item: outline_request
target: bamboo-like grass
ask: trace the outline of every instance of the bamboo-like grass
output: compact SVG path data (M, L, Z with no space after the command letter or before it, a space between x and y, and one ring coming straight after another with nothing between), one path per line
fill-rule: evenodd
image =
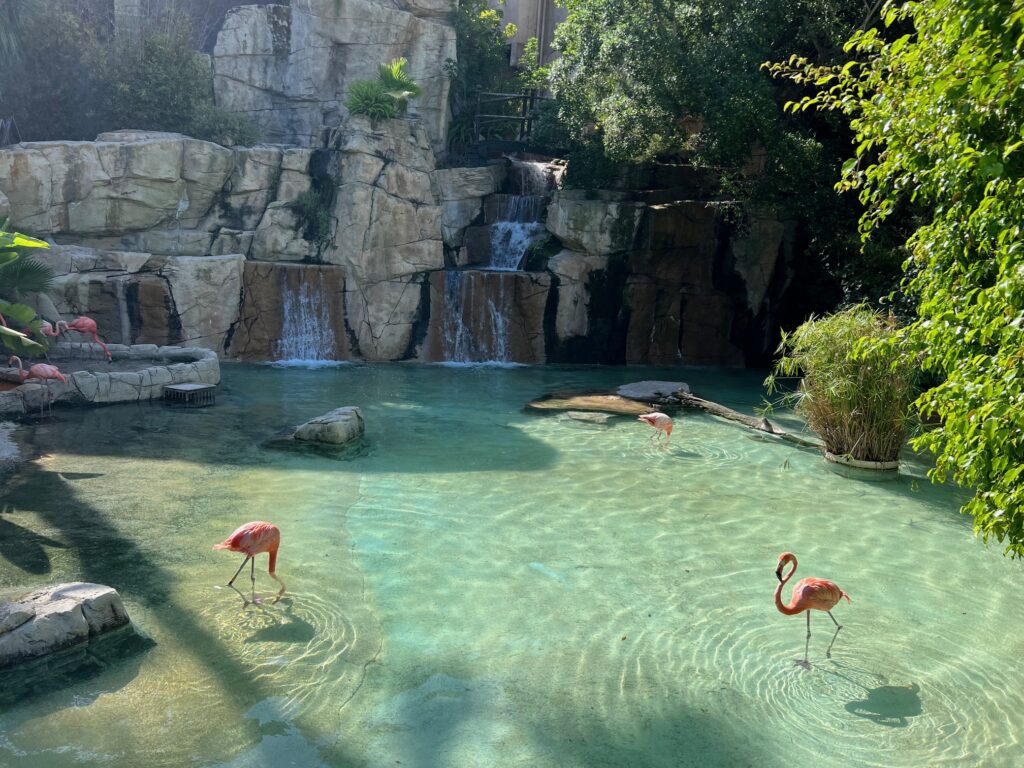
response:
M911 406L916 394L914 364L898 342L898 326L895 318L873 310L865 305L858 305L829 316L810 319L790 334L784 334L778 350L781 355L766 383L770 393L778 392L778 379L803 375L798 391L782 399L792 404L813 431L817 433L830 453L863 461L887 462L897 460L906 438Z

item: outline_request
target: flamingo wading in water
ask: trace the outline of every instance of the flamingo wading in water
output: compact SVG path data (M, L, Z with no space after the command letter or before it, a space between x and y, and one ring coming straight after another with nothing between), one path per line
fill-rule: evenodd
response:
M110 352L103 340L99 337L97 324L93 319L86 316L79 316L70 323L63 321L58 321L57 326L58 333L60 331L60 327L63 326L65 331L72 330L87 335L91 335L94 342L100 345L109 362L111 361L112 357Z
M647 424L656 430L652 437L652 442L660 437L661 433L665 435L664 447L668 447L673 427L673 420L666 414L659 412L652 412L638 416L638 420Z
M13 364L16 360L20 378L24 381L31 379L38 379L43 382L46 389L47 397L47 405L50 406L51 398L49 387L49 380L56 379L64 383L68 383L66 378L59 370L56 366L44 363L38 363L33 365L26 371L20 358L16 356L11 356L8 361L8 366L13 368ZM42 415L43 409L43 405L41 400L40 405L40 415Z
M251 563L250 574L252 585L252 602L256 603L255 590L255 575L254 568L256 555L265 552L269 553L269 565L268 570L270 577L280 583L281 587L274 602L278 601L286 589L285 584L276 574L276 562L280 539L280 529L270 522L254 521L241 526L222 542L213 546L212 550L220 550L224 549L245 554L245 559L227 585L233 588L233 583L247 562Z
M794 585L789 605L782 602L782 589L793 575L797 567L797 558L793 553L784 552L779 557L775 573L779 582L774 594L775 607L784 615L795 615L805 611L807 615L807 629L804 659L796 664L809 668L808 654L810 635L810 611L814 609L827 612L837 628L826 653L826 658L831 658L831 649L839 632L842 628L831 613L831 609L843 598L852 603L850 597L833 582L829 580L814 578L804 578ZM783 578L782 571L786 563L792 563L792 567Z

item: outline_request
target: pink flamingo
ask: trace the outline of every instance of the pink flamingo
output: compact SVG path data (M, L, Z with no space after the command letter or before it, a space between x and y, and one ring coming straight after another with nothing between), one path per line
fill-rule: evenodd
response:
M70 330L92 336L93 341L100 345L110 363L112 357L106 345L98 334L98 328L96 322L92 319L86 316L79 316L70 323L63 321L57 321L57 332L63 324L65 331Z
M654 428L656 431L652 436L652 441L658 438L663 432L665 436L665 447L668 447L673 427L673 420L667 415L660 412L652 412L638 416L638 420L643 422Z
M254 567L256 554L269 552L269 576L280 583L281 587L274 602L277 602L285 591L285 583L275 574L277 554L280 543L280 529L275 525L267 522L253 521L241 526L222 542L213 546L214 551L225 549L246 554L245 559L227 585L233 588L233 583L247 562L251 562L252 602L257 602L255 595L255 576Z
M51 401L51 395L49 389L49 380L56 379L66 384L67 380L57 367L49 364L41 363L34 364L26 371L20 358L16 356L11 356L8 361L8 366L13 366L13 362L17 361L18 370L20 378L24 381L31 379L38 379L43 382L47 393L47 404L50 405ZM40 406L40 415L42 415L43 408L41 401Z
M50 337L55 337L59 336L59 331L54 328L48 321L42 320L40 324L40 329L43 335Z
M837 628L826 653L826 658L831 658L831 649L839 632L842 628L831 613L831 609L843 598L852 603L849 595L830 580L814 578L805 578L796 583L792 591L790 604L783 604L781 595L783 587L793 575L797 567L797 557L789 552L784 552L779 557L775 573L779 581L774 594L776 608L785 615L795 615L805 611L807 616L807 630L804 659L796 664L809 668L810 664L807 658L810 638L810 611L813 609L827 612ZM781 571L786 563L792 563L792 567L784 578Z

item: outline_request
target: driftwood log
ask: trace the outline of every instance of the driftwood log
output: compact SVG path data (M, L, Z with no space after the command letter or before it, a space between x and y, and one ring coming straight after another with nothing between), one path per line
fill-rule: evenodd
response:
M791 443L821 451L822 447L819 443L791 434L773 424L766 418L759 418L748 416L716 403L698 397L692 394L680 391L673 395L679 400L681 407L701 410L708 413L728 420L737 422L749 428L769 434Z

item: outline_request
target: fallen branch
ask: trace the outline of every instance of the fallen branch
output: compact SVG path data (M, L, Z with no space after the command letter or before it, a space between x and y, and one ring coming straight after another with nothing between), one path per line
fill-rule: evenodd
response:
M679 399L681 407L701 410L715 416L740 423L751 429L769 434L791 443L821 451L822 447L820 443L802 438L785 431L773 424L766 417L759 418L748 416L716 403L706 400L685 392L680 391L674 394Z

